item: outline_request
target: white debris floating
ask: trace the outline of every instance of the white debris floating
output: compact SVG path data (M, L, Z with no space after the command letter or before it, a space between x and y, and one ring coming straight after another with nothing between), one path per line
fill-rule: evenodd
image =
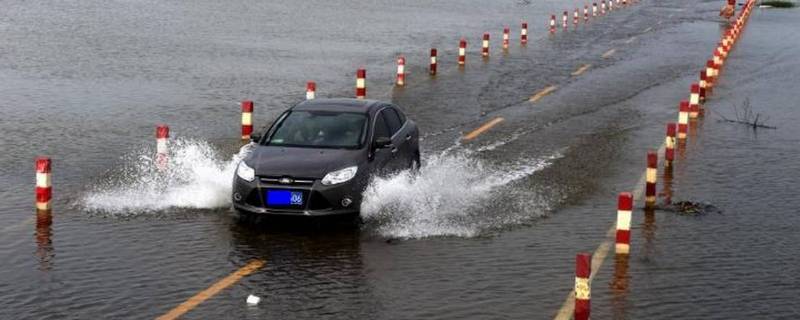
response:
M260 297L251 294L247 297L246 301L248 305L253 306L258 305L261 299Z

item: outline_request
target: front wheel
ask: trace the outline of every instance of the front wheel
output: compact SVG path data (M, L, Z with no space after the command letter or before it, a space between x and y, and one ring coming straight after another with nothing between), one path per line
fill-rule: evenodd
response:
M421 166L421 163L419 151L416 151L410 165L410 170L415 173L418 172Z

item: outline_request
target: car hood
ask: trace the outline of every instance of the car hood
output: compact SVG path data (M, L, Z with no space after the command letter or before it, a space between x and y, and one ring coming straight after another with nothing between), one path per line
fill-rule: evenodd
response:
M256 176L288 176L296 178L310 178L321 179L329 172L353 165L357 165L357 156L361 150L341 149L293 148L291 147L259 146L245 159L247 164L254 168Z

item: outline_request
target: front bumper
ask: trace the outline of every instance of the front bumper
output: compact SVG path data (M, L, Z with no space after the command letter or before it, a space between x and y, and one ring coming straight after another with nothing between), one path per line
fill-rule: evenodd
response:
M293 216L319 216L342 215L358 213L360 205L362 189L356 179L340 184L329 186L322 185L319 179L308 179L311 183L304 183L282 184L273 181L276 180L258 176L252 183L236 177L234 179L232 200L234 208L238 210L258 214ZM266 205L266 189L279 190L303 191L304 199L304 204L300 206L271 207ZM342 199L351 198L351 203L347 206L342 205Z

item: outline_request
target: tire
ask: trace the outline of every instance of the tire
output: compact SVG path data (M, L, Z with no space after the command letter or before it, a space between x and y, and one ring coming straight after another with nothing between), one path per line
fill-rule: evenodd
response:
M415 173L419 171L421 167L421 163L420 154L418 150L414 153L414 157L411 162L409 166L410 170Z

